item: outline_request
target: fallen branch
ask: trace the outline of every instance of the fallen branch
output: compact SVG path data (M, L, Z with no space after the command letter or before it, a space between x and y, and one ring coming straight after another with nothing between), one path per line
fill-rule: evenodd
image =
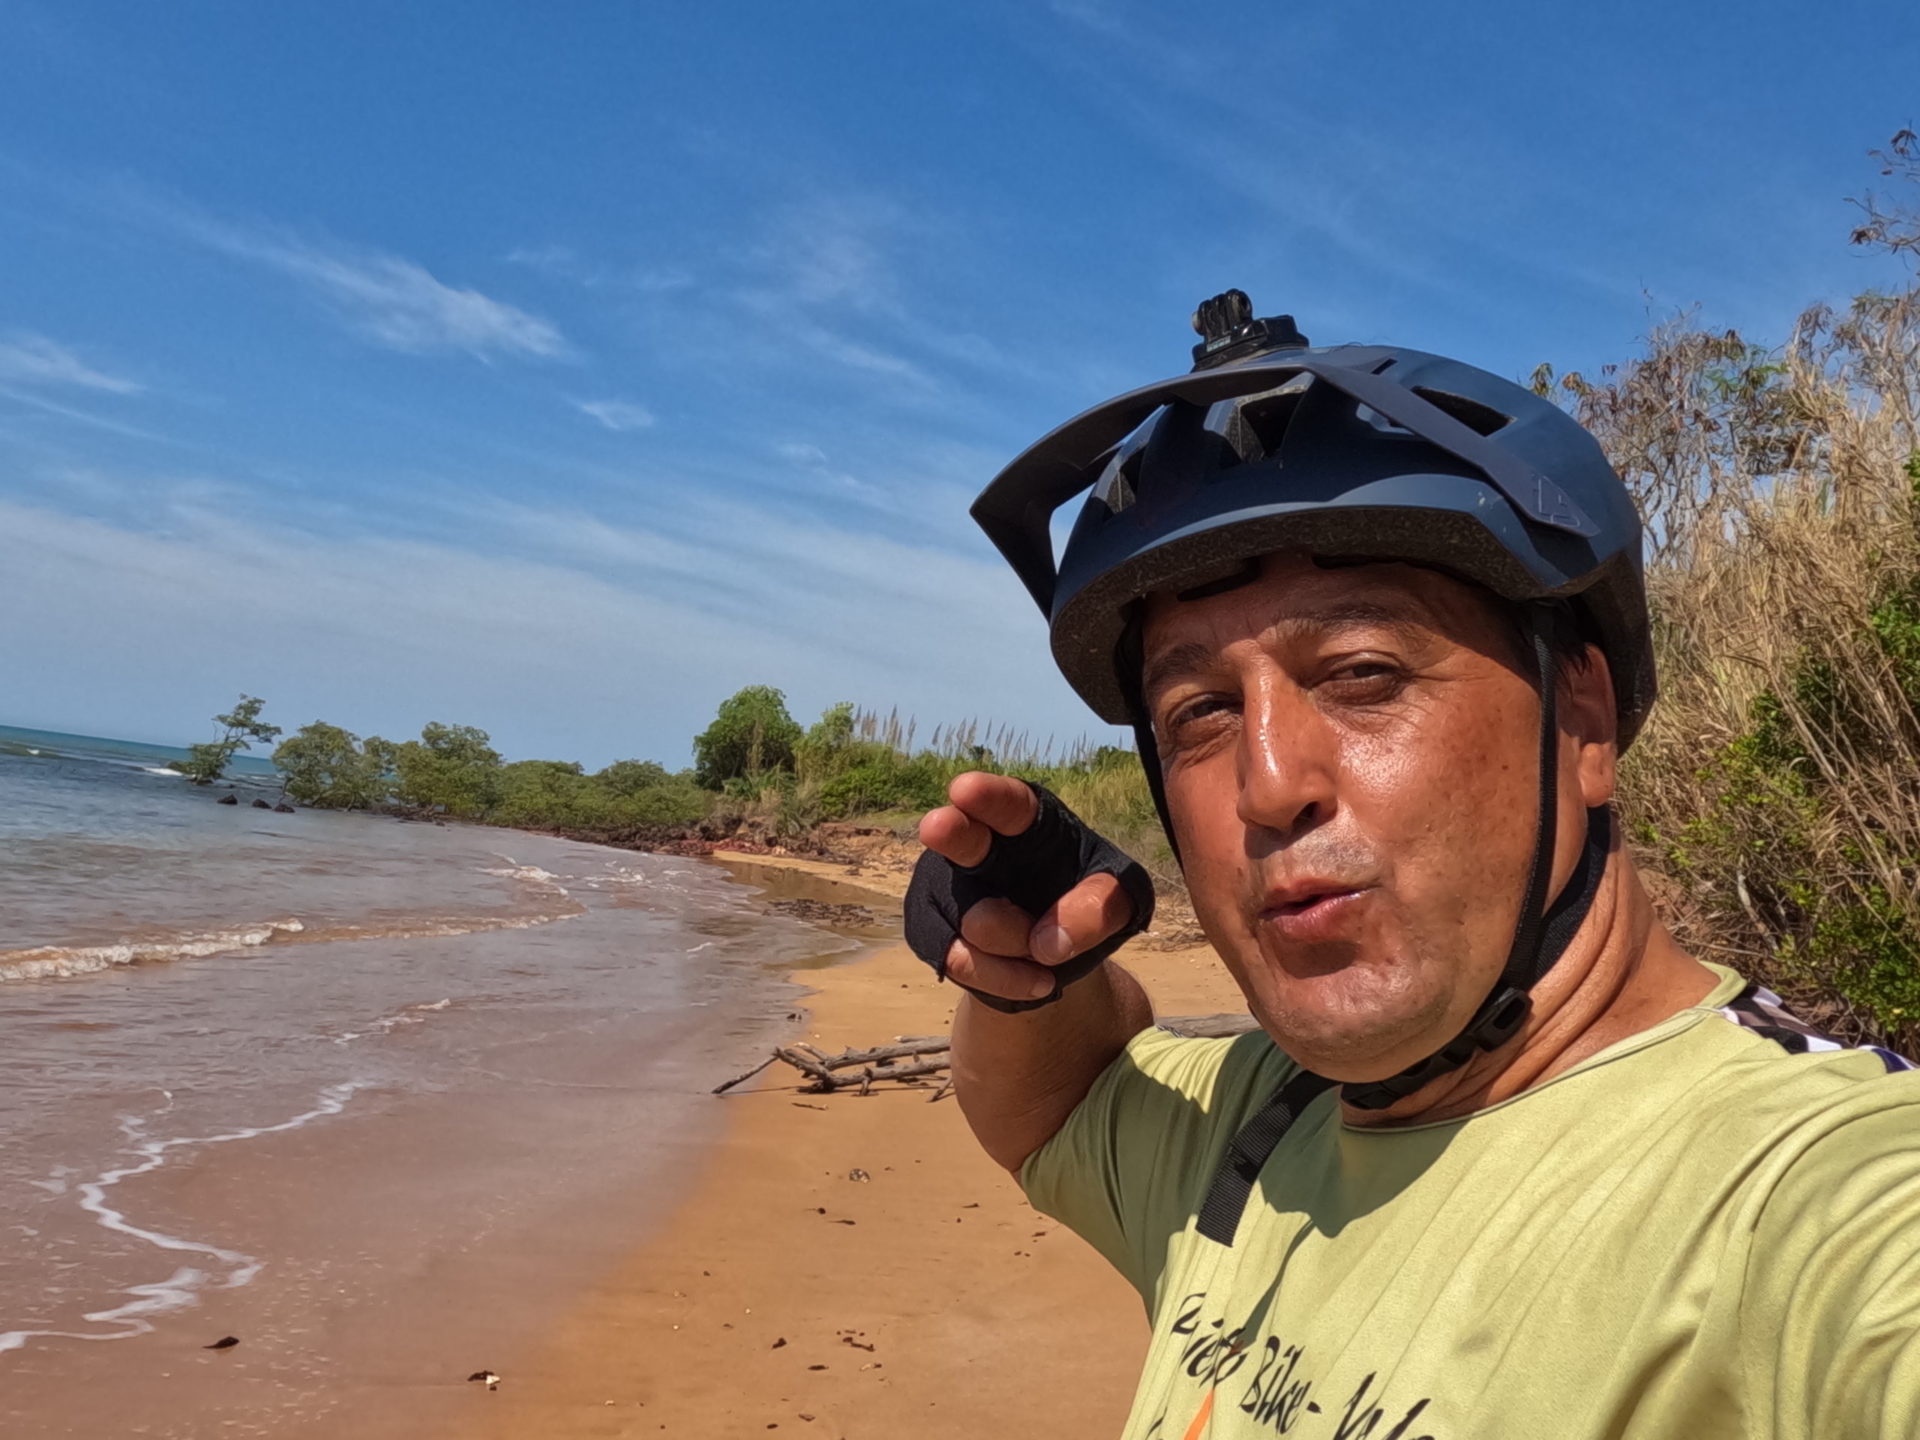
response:
M816 1094L857 1087L865 1095L875 1082L900 1081L916 1082L927 1076L942 1074L951 1068L948 1037L925 1037L892 1045L845 1051L829 1056L802 1042L776 1047L767 1061L715 1088L712 1094L722 1094L758 1074L778 1060L799 1071L813 1083L805 1088Z
M951 1038L944 1036L914 1038L890 1045L861 1050L846 1049L834 1056L821 1056L822 1063L831 1070L907 1057L948 1052Z
M897 1080L935 1074L947 1070L950 1065L950 1055L943 1052L926 1059L906 1064L894 1064L868 1068L861 1073L862 1081ZM845 1083L840 1077L836 1076L836 1082Z
M778 1057L776 1054L749 1070L733 1078L714 1088L710 1093L720 1095L749 1079L759 1074L773 1064Z
M818 1082L823 1089L831 1090L834 1085L833 1076L817 1056L801 1053L796 1047L776 1047L774 1057L800 1070Z
M830 1090L850 1087L857 1083L859 1092L863 1096L868 1095L874 1082L891 1080L914 1081L921 1077L946 1071L950 1065L950 1055L943 1053L910 1062L865 1067L857 1074L833 1074L823 1088Z

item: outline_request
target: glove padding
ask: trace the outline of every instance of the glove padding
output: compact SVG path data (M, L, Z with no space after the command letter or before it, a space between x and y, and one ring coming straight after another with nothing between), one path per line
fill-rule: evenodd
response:
M959 938L962 918L976 903L989 898L1005 898L1036 919L1082 881L1095 874L1113 875L1133 905L1130 918L1114 935L1051 969L1057 981L1051 994L1035 999L1013 1000L962 985L990 1008L1014 1014L1057 1002L1067 985L1087 975L1150 923L1154 908L1154 886L1143 867L1083 822L1046 788L1029 783L1039 804L1033 824L1017 835L994 834L986 857L975 867L961 867L930 849L919 858L904 903L905 936L912 951L945 981L949 948Z

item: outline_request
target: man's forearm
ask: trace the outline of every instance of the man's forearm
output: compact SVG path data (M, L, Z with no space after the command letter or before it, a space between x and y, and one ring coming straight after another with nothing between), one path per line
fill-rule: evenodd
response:
M1057 1131L1103 1071L1137 1033L1153 1023L1152 1005L1136 979L1111 961L1067 988L1060 1001L1035 1011L1007 1014L982 1004L971 995L963 996L953 1021L952 1070L956 1097L980 1144L995 1161L1013 1172Z

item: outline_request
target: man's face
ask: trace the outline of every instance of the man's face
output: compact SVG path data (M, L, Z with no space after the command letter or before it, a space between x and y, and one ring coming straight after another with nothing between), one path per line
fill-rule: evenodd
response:
M1146 701L1161 751L1168 797L1196 914L1265 1028L1304 1066L1343 1082L1384 1078L1432 1053L1462 1029L1504 966L1531 857L1538 803L1538 698L1517 663L1510 625L1484 592L1431 571L1393 563L1322 570L1303 557L1271 557L1249 584L1202 598L1152 597L1144 631Z

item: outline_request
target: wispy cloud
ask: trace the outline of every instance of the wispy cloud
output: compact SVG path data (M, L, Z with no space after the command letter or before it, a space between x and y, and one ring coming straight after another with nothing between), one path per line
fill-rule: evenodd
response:
M0 384L0 399L28 409L51 415L91 428L129 438L166 444L176 443L167 436L105 416L99 415L61 403L30 388Z
M1401 135L1349 124L1316 107L1275 109L1260 89L1220 84L1216 55L1187 41L1158 14L1117 0L1047 0L1046 11L1082 31L1079 44L1046 52L1051 61L1081 77L1088 95L1171 161L1277 223L1256 230L1245 258L1255 270L1302 279L1318 272L1316 316L1322 326L1345 313L1366 329L1361 316L1374 309L1366 281L1378 276L1452 303L1505 303L1515 269L1636 306L1641 289L1633 276L1567 260L1563 247L1518 244L1507 231L1524 228L1526 216L1499 219L1513 189L1506 177L1529 172L1523 200L1529 213L1557 211L1587 226L1595 216L1592 184L1554 171L1530 168L1512 135L1479 135L1475 144L1452 146L1445 165L1434 165L1431 151ZM1288 41L1306 56L1334 34L1323 24L1305 24ZM1129 67L1130 82L1115 83L1114 66Z
M631 402L613 399L585 400L577 399L571 402L579 412L593 419L610 431L626 432L650 428L656 423L656 416L645 407Z
M0 335L0 379L29 384L80 388L100 392L123 395L138 393L146 388L138 382L100 370L70 348L42 335L16 330Z
M826 465L828 458L824 451L816 445L805 442L790 441L777 443L774 447L775 453L784 459L796 464L811 467L817 467Z
M421 264L399 256L310 237L283 226L264 223L240 223L220 218L178 200L162 201L138 194L127 199L130 207L148 219L218 253L272 270L300 284L356 332L384 347L408 353L457 352L487 360L499 356L545 359L566 358L573 350L557 326L542 317L473 289L442 281Z
M759 253L784 295L801 304L847 306L863 310L893 307L898 284L890 254L892 238L906 227L905 217L897 207L870 197L820 197L792 208L779 218L769 243Z
M819 195L776 212L760 242L739 257L745 276L730 292L732 301L795 346L848 369L890 378L927 392L939 388L936 376L898 343L918 329L901 297L905 288L896 257L915 237L917 225L900 206L868 194Z
M991 561L735 508L718 538L692 540L542 506L483 512L511 535L517 554L381 535L308 534L236 516L228 505L170 504L163 528L149 529L0 499L0 607L30 606L50 623L0 633L0 668L34 677L33 713L80 714L128 733L187 734L202 721L208 696L242 683L291 724L319 715L358 730L405 735L430 718L486 725L510 753L546 752L596 761L640 753L676 763L718 699L748 682L780 685L803 716L841 698L900 705L933 720L979 713L983 697L1019 697L1020 722L1077 734L1085 714L1046 664L1043 626ZM221 633L221 647L179 647L179 635ZM875 606L876 578L889 598Z
M613 288L630 290L645 294L662 294L689 288L694 282L693 274L683 268L675 266L650 266L624 267L585 257L572 247L558 244L516 247L502 258L508 263L524 267L550 279L572 283L588 289Z
M594 257L566 244L527 245L511 250L502 258L550 280L644 297L654 318L689 315L694 305L709 313L717 303L735 308L757 326L756 359L820 370L821 359L858 377L882 377L899 383L888 392L916 404L953 389L950 364L1005 375L1011 364L984 340L928 321L918 287L957 244L954 226L930 219L921 208L866 189L816 189L799 198L768 206L754 233L738 246L722 246L703 256L700 276L676 264L634 265ZM688 328L696 348L707 344L711 316Z
M519 265L551 277L585 283L593 283L593 278L601 273L600 267L588 265L572 247L555 244L533 246L519 246L508 252L503 258L509 264Z
M1111 39L1132 42L1135 38L1134 32L1110 7L1095 0L1048 0L1046 8L1060 18L1083 26Z
M905 514L908 508L899 493L856 476L832 463L829 456L818 446L807 442L787 441L773 445L774 453L806 476L813 491L847 496L877 510Z
M796 317L790 317L783 322L789 337L819 355L849 368L904 381L918 388L930 390L937 387L936 379L921 365L900 353L849 336L826 326Z

